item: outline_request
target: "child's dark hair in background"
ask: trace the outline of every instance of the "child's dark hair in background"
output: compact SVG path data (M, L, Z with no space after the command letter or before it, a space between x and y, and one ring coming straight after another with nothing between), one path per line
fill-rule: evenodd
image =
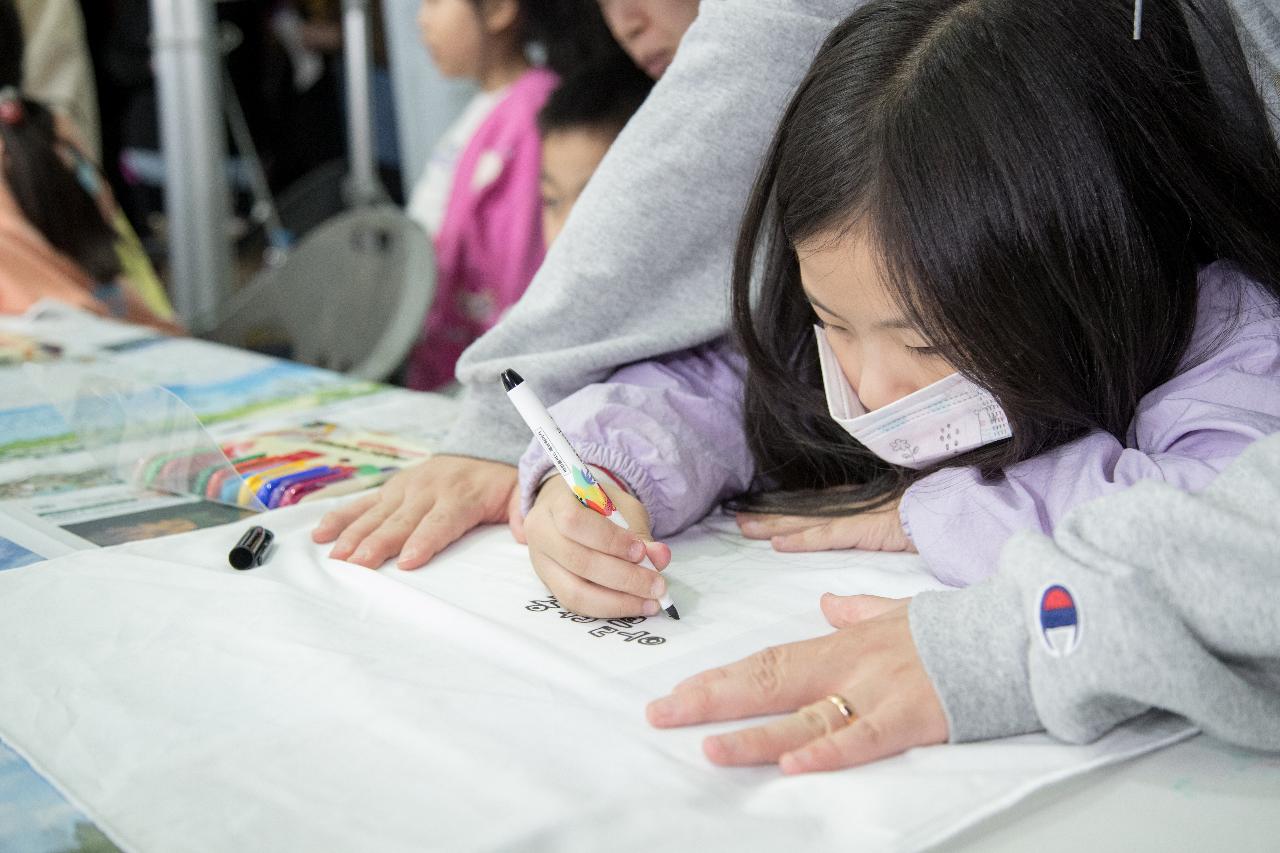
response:
M2 177L24 217L45 237L49 244L75 262L96 283L112 282L123 272L114 246L117 236L95 200L82 185L73 170L79 154L59 135L53 114L41 104L21 96L24 41L20 20L13 0L0 0L0 140L3 144Z
M990 475L1096 430L1124 440L1143 396L1174 377L1187 352L1196 318L1198 272L1215 261L1230 260L1270 292L1280 295L1280 160L1226 7L1220 0L1147 0L1141 40L1132 40L1133 0L1028 3L1024 0L872 0L834 30L788 108L761 172L743 223L734 274L734 322L748 364L746 426L762 487L739 506L769 512L841 515L896 500L908 486L938 469L911 471L890 465L850 440L828 414L813 330L814 312L801 286L795 245L828 234L866 233L908 319L952 365L1000 400L1014 437L949 460L944 467L971 466Z
M552 94L539 114L538 125L544 138L555 133L576 130L595 132L614 139L643 103L655 82L623 54L586 64L566 77Z
M548 246L560 231L578 197L615 139L646 99L654 81L621 53L588 64L566 77L552 94L538 116L538 125L542 138L542 162L540 188L543 202L543 235Z

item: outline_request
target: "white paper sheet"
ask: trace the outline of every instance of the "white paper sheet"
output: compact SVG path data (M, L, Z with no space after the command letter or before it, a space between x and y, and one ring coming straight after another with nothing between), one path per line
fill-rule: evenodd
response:
M19 548L46 559L57 557L79 550L95 547L91 543L52 524L18 507L0 501L0 538L9 541ZM9 568L0 562L0 568Z
M279 542L267 566L238 574L224 561L243 524L82 554L0 574L0 733L122 846L137 851L518 849L522 850L805 849L904 850L936 841L1052 781L1173 742L1192 730L1170 717L1146 717L1087 747L1068 747L1039 735L986 744L935 747L846 772L786 779L773 768L726 770L708 765L699 741L710 729L656 732L643 721L643 704L689 674L775 643L824 633L816 595L825 590L903 595L934 586L913 558L888 555L778 555L712 524L675 541L670 589L686 619L654 618L632 625L576 621L555 608L504 528L479 531L418 572L372 571L327 560L308 532L324 506L304 505L263 517Z

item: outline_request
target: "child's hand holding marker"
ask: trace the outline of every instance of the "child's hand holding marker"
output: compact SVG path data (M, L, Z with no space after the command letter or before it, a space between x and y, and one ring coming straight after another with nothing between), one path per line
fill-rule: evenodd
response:
M666 584L661 575L638 565L646 554L660 572L670 563L671 552L667 545L651 541L649 515L639 501L611 484L599 483L631 528L621 528L600 514L585 510L572 491L548 480L539 493L524 523L534 570L563 606L577 613L592 617L653 616L660 612L659 600L666 594Z
M666 591L666 583L657 573L669 563L670 552L667 546L649 542L649 517L643 506L621 490L605 489L579 457L534 392L514 370L505 370L501 377L506 393L566 484L569 501L547 496L544 488L523 526L537 573L565 606L583 615L601 617L656 615L660 609L676 620L681 616ZM625 498L625 510L617 502ZM539 504L547 509L539 515Z

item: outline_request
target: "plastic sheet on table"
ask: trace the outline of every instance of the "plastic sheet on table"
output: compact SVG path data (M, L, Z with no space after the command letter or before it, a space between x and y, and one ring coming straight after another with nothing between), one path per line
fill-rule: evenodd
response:
M204 428L195 412L172 392L160 386L103 374L74 363L25 364L26 376L43 391L95 462L124 482L145 489L195 496L258 511L265 509L254 492L246 488L216 490L210 495L210 482L245 484L243 478L212 436ZM231 502L217 497L218 493L239 493Z

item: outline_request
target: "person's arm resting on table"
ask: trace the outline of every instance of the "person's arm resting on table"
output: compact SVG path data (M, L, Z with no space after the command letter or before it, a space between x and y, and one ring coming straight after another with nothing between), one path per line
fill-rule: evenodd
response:
M997 738L1043 729L1067 742L1085 743L1153 707L1180 714L1214 736L1250 748L1280 751L1280 623L1273 610L1280 587L1280 434L1255 444L1199 495L1150 480L1076 509L1056 528L1054 538L1022 532L1004 550L998 576L965 590L922 593L908 604L863 596L823 598L823 611L839 631L826 637L782 646L689 679L649 706L648 717L657 726L668 727L802 710L776 723L708 738L703 748L716 764L779 763L785 772L828 770L874 761L919 745ZM1075 612L1063 620L1060 596L1045 602L1045 592L1058 585L1066 591ZM847 726L828 695L842 696L857 717ZM1075 634L1048 634L1075 624Z

